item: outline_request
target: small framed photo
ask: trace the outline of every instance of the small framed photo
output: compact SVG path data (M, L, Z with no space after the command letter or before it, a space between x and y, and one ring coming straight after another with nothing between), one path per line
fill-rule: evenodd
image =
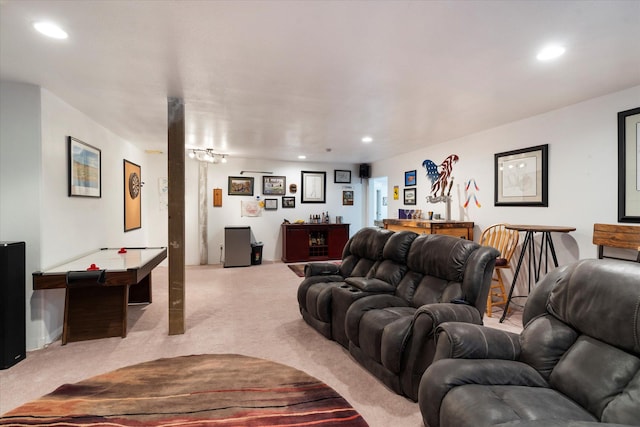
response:
M495 177L494 206L533 206L548 207L547 193L548 185L548 144L499 153L495 154Z
M416 175L417 171L415 170L411 170L413 171L406 171L405 174L405 186L415 186L417 182Z
M414 188L405 188L404 191L404 204L407 205L416 205L416 189Z
M230 176L228 179L228 195L253 196L254 192L254 177L234 177Z
M262 193L265 195L286 195L286 176L263 176L263 188Z
M272 198L268 198L264 199L264 209L267 210L277 210L278 208L278 199Z
M283 196L282 199L282 208L295 208L295 197L287 196Z
M352 206L354 202L354 194L353 190L343 190L342 195L342 204L345 206Z
M69 135L68 140L68 196L87 197L101 198L101 150L85 143Z
M351 183L351 171L349 170L334 170L334 183Z

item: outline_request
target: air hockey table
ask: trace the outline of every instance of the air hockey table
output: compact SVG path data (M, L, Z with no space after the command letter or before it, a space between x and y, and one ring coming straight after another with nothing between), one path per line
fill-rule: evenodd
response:
M129 304L140 303L152 303L152 288L151 271L167 257L166 247L153 247L151 248L103 248L59 265L33 273L33 290L65 288L64 317L62 343L118 336L127 337L127 311Z

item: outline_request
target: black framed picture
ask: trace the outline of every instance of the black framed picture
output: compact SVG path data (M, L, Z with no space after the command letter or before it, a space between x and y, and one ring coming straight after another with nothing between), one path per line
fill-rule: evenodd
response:
M633 223L640 223L640 108L623 111L618 113L618 218L619 222Z
M413 171L406 171L405 174L405 186L415 186L417 182L417 175L416 177L417 171L415 170L411 170Z
M301 203L325 203L326 195L326 172L306 171L301 171Z
M415 205L417 204L416 197L416 188L405 188L404 191L404 204L407 205Z
M533 206L548 207L548 144L495 154L494 206Z
M295 208L295 197L287 196L283 196L282 199L282 208Z
M263 189L262 191L264 195L286 195L286 176L262 176L263 184Z
M264 199L264 209L267 210L277 210L278 208L278 199L272 198L268 198Z
M334 170L334 183L351 183L351 171L349 170Z
M254 177L230 176L228 178L228 195L253 196L254 192Z

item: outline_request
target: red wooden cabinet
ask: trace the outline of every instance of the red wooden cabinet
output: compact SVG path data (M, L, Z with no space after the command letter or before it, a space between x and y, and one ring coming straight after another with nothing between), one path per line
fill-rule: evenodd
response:
M333 259L341 259L343 249L349 237L349 224L282 224L282 262L291 262L318 261Z

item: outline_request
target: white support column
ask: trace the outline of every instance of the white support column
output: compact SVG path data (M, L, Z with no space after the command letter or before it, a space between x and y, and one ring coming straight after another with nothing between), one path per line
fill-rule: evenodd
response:
M199 162L198 185L198 199L199 203L198 216L199 238L200 260L200 265L204 265L208 264L208 219L207 186L208 162Z

